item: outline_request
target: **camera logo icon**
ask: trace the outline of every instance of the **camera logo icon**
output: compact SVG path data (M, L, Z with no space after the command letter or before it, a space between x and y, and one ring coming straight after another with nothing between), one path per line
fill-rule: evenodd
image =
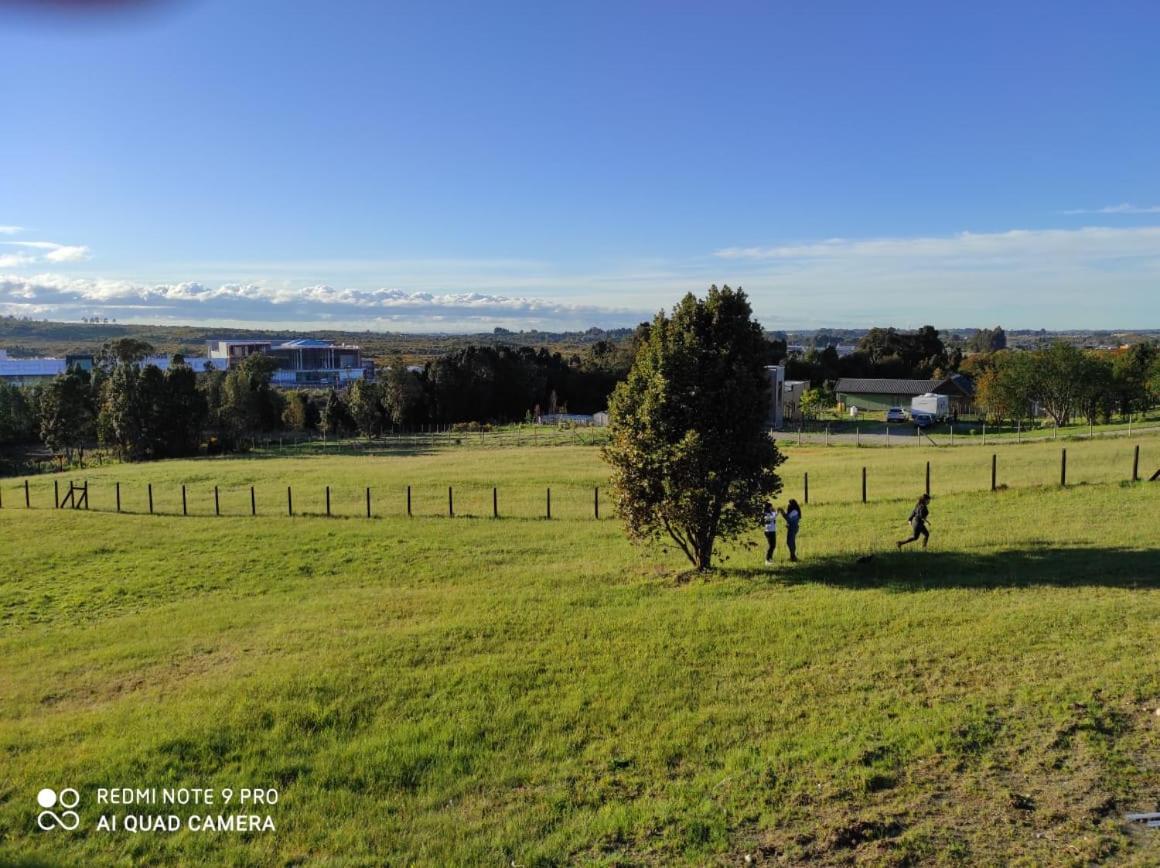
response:
M67 831L75 830L79 825L80 819L78 813L73 809L77 807L80 799L78 791L72 788L65 788L58 793L50 788L43 788L37 795L37 803L43 810L37 815L37 825L42 830L47 831L58 827ZM53 808L63 809L58 814Z

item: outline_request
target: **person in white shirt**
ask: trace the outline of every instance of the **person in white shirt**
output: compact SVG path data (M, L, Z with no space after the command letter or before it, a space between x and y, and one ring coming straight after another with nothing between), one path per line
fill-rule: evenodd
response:
M765 561L766 565L771 565L776 546L777 512L771 504L766 502L764 508L762 519L764 531L768 546Z

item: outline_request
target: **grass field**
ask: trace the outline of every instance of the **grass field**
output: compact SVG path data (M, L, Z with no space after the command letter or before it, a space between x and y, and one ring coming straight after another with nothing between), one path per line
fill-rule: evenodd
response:
M1059 445L1009 446L998 450L1000 492L990 493L990 450L789 448L785 496L801 496L803 472L811 476L797 564L763 568L754 540L727 548L718 572L692 577L672 550L627 544L615 518L592 519L592 489L607 477L592 447L427 450L381 457L207 459L87 470L92 511L52 510L52 477L33 477L26 511L21 479L3 479L0 515L0 864L98 864L738 864L743 861L893 864L1157 864L1160 832L1125 826L1124 812L1160 809L1160 483L1127 484L1132 445L1122 442L1068 443L1069 487L1059 489ZM97 833L96 786L277 787L274 833ZM46 786L80 789L82 830L36 832L36 792ZM932 461L932 542L929 551L893 551ZM1143 442L1141 473L1160 467L1160 445ZM457 519L445 519L447 485L455 486ZM489 519L493 484L507 521ZM154 484L156 516L145 513L145 484ZM294 485L296 517L286 517L285 486ZM115 480L129 514L111 513ZM416 518L405 517L405 485L412 485ZM539 520L551 485L554 521ZM870 503L861 504L861 468L866 465ZM337 518L322 517L327 484ZM254 485L260 515L249 517L249 486ZM181 517L180 484L185 484L191 516ZM376 519L362 519L369 485ZM216 484L225 516L212 515Z

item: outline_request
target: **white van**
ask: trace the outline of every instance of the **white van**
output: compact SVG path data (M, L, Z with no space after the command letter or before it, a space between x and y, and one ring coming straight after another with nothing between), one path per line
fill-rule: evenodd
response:
M916 413L928 415L939 421L943 421L949 418L950 412L949 396L927 393L912 399L910 410L912 416Z

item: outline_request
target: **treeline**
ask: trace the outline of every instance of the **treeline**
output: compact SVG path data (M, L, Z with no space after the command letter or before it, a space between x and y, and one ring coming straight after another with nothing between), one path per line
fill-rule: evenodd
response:
M626 373L633 357L629 346L600 340L581 354L565 359L561 354L527 347L469 347L449 353L415 371L396 359L375 381L356 381L344 394L331 392L319 408L306 394L297 394L285 420L291 428L309 428L313 417L327 433L357 432L370 437L391 429L464 422L503 423L530 420L542 414L566 412L588 414L604 409L613 387Z
M1093 423L1110 420L1114 415L1127 416L1148 411L1160 401L1160 344L1140 343L1119 351L1086 351L1062 341L1043 349L1028 351L1005 350L971 357L963 367L976 378L976 402L990 419L1017 421L1044 415L1060 426L1078 419Z
M786 379L805 380L815 385L832 384L842 377L873 378L926 379L945 376L957 370L963 359L962 351L944 345L936 328L927 325L913 332L903 332L893 328L873 328L858 341L856 351L841 358L833 346L821 350L813 349L801 356L790 356L786 361Z
M0 387L0 445L39 443L70 458L95 443L114 450L126 460L143 460L236 450L257 434L286 430L374 436L393 429L462 422L510 422L526 420L543 413L591 413L604 408L615 383L624 377L632 358L630 345L598 340L582 354L564 358L561 354L524 347L469 347L449 353L419 369L405 364L399 355L372 381L355 381L346 391L283 391L270 384L276 362L258 354L227 370L196 373L176 354L165 371L141 361L154 351L150 344L127 337L102 346L92 372L73 368L42 386L30 388Z
M257 354L228 370L196 372L175 355L165 371L141 362L154 348L141 340L123 338L102 346L92 372L73 369L40 387L22 388L0 384L0 447L41 445L70 457L97 443L131 461L241 450L254 436L280 431L376 436L388 431L467 422L508 423L559 412L591 413L605 408L614 386L626 376L637 348L649 338L649 324L643 324L628 341L599 341L571 356L528 347L470 346L452 351L421 367L409 366L397 355L370 381L357 381L344 391L283 391L270 384L276 362ZM993 420L1017 420L1045 414L1062 426L1076 417L1096 421L1146 411L1160 401L1160 351L1155 343L1139 343L1124 351L1085 351L1063 342L1036 351L1000 350L975 354L964 360L957 349L945 347L933 326L911 332L874 328L862 338L855 353L840 359L832 348L786 359L784 342L765 340L765 363L786 362L788 379L808 380L818 386L803 398L803 412L810 416L832 398L827 391L839 377L935 378L959 370L975 378L978 405ZM985 336L988 347L1002 343L998 328Z

